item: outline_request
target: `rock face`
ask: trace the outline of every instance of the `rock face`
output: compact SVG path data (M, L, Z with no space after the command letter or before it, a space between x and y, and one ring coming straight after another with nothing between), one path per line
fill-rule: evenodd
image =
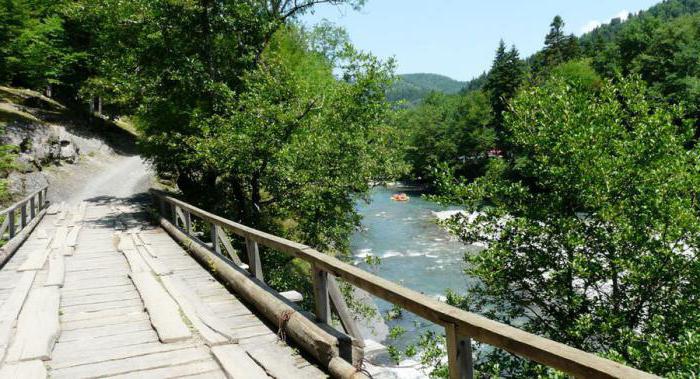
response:
M73 125L70 117L57 117L65 108L59 104L37 95L27 95L30 91L23 90L17 95L23 99L20 103L6 102L0 101L0 113L8 120L4 128L4 133L0 134L0 145L13 145L18 147L18 153L15 162L15 171L6 178L10 194L16 197L38 189L47 184L47 180L42 171L49 166L59 166L78 163L82 154L92 155L101 152L108 154L112 153L112 149L96 134ZM0 91L8 92L7 88L1 87Z

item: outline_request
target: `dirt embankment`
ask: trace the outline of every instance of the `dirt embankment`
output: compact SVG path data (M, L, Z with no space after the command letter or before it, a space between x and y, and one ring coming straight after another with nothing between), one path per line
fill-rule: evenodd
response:
M10 193L16 198L49 184L49 201L74 203L89 199L116 197L121 198L130 197L146 191L152 183L153 177L148 166L137 154L135 146L135 136L112 122L101 117L71 110L57 102L33 91L10 88L0 86L0 126L6 130L0 137L0 144L16 145L18 152L14 171L7 177Z

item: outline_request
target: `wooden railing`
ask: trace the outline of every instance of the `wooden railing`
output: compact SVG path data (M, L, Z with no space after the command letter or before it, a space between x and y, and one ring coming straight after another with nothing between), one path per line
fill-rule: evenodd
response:
M36 225L43 215L47 204L47 196L48 186L45 186L0 212L0 241L3 245L0 249L0 266L2 266L5 262L27 237Z
M471 339L506 350L517 355L581 378L652 378L656 376L563 344L556 342L457 308L369 273L359 268L317 251L305 245L269 234L220 217L181 201L162 191L151 190L164 218L169 218L175 222L180 219L183 227L191 233L192 214L212 225L212 241L217 241L225 230L243 238L246 242L250 274L262 281L258 244L290 255L310 263L313 268L313 274L316 317L322 322L329 322L336 277L415 314L445 328L450 378L473 378ZM233 264L241 265L240 259L232 258ZM219 252L218 242L213 242L213 248ZM223 242L227 251L234 254Z

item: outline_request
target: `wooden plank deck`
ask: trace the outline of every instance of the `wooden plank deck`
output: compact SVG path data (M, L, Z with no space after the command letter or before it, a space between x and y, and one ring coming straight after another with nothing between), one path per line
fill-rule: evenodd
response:
M23 245L0 271L0 375L27 375L33 377L80 378L106 377L143 378L200 377L204 378L249 377L283 377L326 378L324 372L277 338L275 327L268 326L249 308L217 281L161 229L147 222L143 210L136 205L116 201L56 207L56 212L49 212ZM177 338L158 338L164 333ZM175 330L156 330L174 326ZM177 329L186 325L187 332Z

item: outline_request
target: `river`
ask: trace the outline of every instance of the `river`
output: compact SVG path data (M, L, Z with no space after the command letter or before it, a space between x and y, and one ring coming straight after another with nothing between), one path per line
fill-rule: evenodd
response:
M356 209L363 217L361 230L357 231L351 238L351 246L356 265L381 277L436 298L442 298L447 288L463 293L471 279L464 274L464 254L478 252L478 247L467 245L459 241L437 224L434 212L450 210L455 207L444 207L423 199L420 192L411 187L375 187L370 194L369 202L358 201ZM397 341L378 341L402 346L416 342L420 334L427 329L436 327L426 321L404 311L401 318L388 322L389 328L399 324L408 332ZM390 199L391 195L401 191L411 196L408 202L398 202ZM374 299L383 315L393 307L388 303ZM374 266L368 265L364 260L369 255L381 258L381 264Z

